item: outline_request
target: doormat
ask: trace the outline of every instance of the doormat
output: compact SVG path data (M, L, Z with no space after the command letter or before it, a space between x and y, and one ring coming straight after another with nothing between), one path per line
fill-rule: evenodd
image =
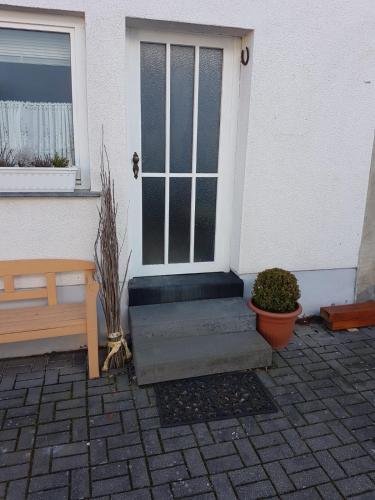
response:
M267 390L261 382L255 372L250 371L244 372L242 371L204 376L165 382L155 384L156 398L160 419L161 427L167 427L227 419L259 414L274 413L278 411Z

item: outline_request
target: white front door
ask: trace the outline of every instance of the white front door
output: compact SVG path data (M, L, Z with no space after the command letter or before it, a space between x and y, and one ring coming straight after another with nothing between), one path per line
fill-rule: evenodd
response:
M129 233L132 250L130 274L134 276L220 271L228 271L230 259L230 240L239 75L240 40L232 37L216 37L201 35L153 32L129 29L127 34L128 116L128 151L137 153L139 172L136 178L136 165L129 160L130 184Z

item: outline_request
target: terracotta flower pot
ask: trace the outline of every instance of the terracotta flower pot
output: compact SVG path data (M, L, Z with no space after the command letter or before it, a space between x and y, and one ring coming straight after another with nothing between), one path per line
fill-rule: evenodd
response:
M297 308L294 312L288 313L277 313L267 312L255 306L250 298L248 302L248 307L257 314L257 329L261 334L274 349L280 349L286 346L292 336L295 323L298 316L302 311L302 307L299 303Z

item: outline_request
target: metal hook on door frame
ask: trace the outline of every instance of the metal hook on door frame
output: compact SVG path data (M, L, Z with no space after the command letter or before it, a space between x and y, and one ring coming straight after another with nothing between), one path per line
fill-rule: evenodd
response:
M244 49L241 50L241 63L246 66L248 64L249 60L249 49L247 45L244 52ZM245 50L246 52L246 59L245 56Z

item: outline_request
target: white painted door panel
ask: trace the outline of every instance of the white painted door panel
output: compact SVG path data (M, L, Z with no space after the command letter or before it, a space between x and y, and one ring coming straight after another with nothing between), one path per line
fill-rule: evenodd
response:
M132 252L130 267L131 276L220 271L229 271L230 229L233 186L239 69L239 42L237 38L127 30L127 74L133 77L127 82L128 110L127 131L129 158L129 177L131 197L129 211L129 233ZM133 151L140 155L138 179L133 176L131 161Z

